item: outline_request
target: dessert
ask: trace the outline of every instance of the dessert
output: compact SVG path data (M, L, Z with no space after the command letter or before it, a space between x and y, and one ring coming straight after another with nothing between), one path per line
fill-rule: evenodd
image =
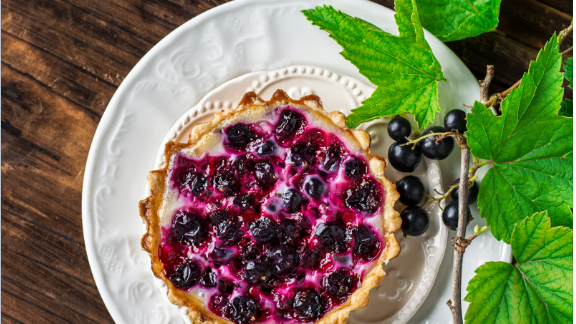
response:
M140 211L147 227L141 245L151 256L153 274L168 285L168 297L172 303L188 307L192 323L344 323L350 311L367 306L369 290L379 284L385 274L381 264L396 256L400 249L394 235L402 220L393 208L398 195L393 184L384 177L385 159L370 154L368 133L346 128L344 115L338 112L326 113L317 95L306 96L296 102L279 89L267 103L252 92L245 95L238 107L217 113L212 121L195 126L187 143L170 142L166 145L164 169L149 172L151 195L140 202Z

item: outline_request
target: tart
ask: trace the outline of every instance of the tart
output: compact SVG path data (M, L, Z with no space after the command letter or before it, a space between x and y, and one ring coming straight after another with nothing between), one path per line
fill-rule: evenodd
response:
M319 97L312 95L293 101L283 90L277 90L269 101L265 101L252 92L246 93L238 107L218 112L211 121L194 126L188 143L166 143L164 169L149 172L150 196L140 202L140 213L147 226L141 245L151 256L153 274L167 284L169 300L174 304L187 307L191 323L344 323L350 311L364 307L369 303L368 291L380 283L385 274L382 264L397 256L400 250L395 234L402 221L393 207L399 196L394 185L383 176L387 160L369 153L370 136L364 131L347 129L342 112L325 112Z

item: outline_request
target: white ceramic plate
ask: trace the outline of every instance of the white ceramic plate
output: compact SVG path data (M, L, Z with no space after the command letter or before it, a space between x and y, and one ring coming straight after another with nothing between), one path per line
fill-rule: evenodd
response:
M85 173L83 192L83 222L86 247L94 278L105 303L116 323L181 323L180 314L172 311L156 288L149 267L150 259L140 248L142 224L138 215L137 202L143 198L147 172L153 168L157 151L167 133L182 114L192 108L210 91L227 81L253 71L271 70L295 64L318 66L368 83L353 66L338 54L342 50L326 34L306 21L300 10L327 3L347 13L374 23L386 31L397 34L392 11L371 2L342 0L324 1L239 0L218 7L195 18L178 28L155 46L132 70L113 97L98 127L90 150ZM447 82L439 85L440 104L444 112L474 102L479 92L477 81L457 57L437 39L426 32L427 39L442 66ZM416 312L425 295L408 302L391 322L404 323L412 316L411 323L447 323L451 317L445 302L449 298L452 256L451 247L446 243L447 251L429 296ZM487 261L510 260L510 248L487 233L479 237L467 251L464 262L463 285L472 277L475 268ZM390 271L386 279L397 284L394 291L376 289L371 292L373 301L379 298L407 298L417 287L408 284L402 273ZM459 175L459 153L441 162L443 183L450 183ZM363 323L382 323L377 313L384 306L374 302L365 310L352 314L352 318ZM477 217L468 228L485 222ZM397 259L411 258L408 250ZM477 209L473 208L473 215L478 216ZM427 272L422 277L431 277Z

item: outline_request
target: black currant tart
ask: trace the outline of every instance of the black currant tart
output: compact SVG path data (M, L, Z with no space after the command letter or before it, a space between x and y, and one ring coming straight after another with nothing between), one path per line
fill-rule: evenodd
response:
M195 126L187 143L167 143L165 153L166 161L163 169L149 172L151 196L140 202L141 215L148 226L141 245L151 256L153 274L168 285L168 296L172 303L188 307L191 323L344 323L350 311L367 306L369 290L379 284L385 274L381 264L397 256L400 249L394 235L402 221L393 207L399 196L393 184L384 177L385 159L370 154L368 133L346 128L344 115L338 112L326 113L318 97L312 95L294 101L279 89L267 103L252 92L246 94L237 108L220 112L209 122Z

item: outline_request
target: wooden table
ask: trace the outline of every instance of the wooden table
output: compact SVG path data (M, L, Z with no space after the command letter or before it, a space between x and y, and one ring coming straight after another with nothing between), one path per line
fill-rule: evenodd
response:
M215 0L2 0L2 7L2 233L2 323L113 323L97 289L89 267L84 244L81 215L81 199L84 170L91 141L104 110L117 88L138 60L168 33L195 16L225 1ZM464 62L479 79L483 79L487 63L495 65L496 73L492 90L501 91L515 83L528 68L528 63L554 32L567 27L572 19L572 0L502 0L500 24L496 31L474 38L447 44ZM378 0L382 4L393 9L393 0ZM572 44L572 35L562 45L563 50ZM568 91L565 96L572 97L572 92Z

